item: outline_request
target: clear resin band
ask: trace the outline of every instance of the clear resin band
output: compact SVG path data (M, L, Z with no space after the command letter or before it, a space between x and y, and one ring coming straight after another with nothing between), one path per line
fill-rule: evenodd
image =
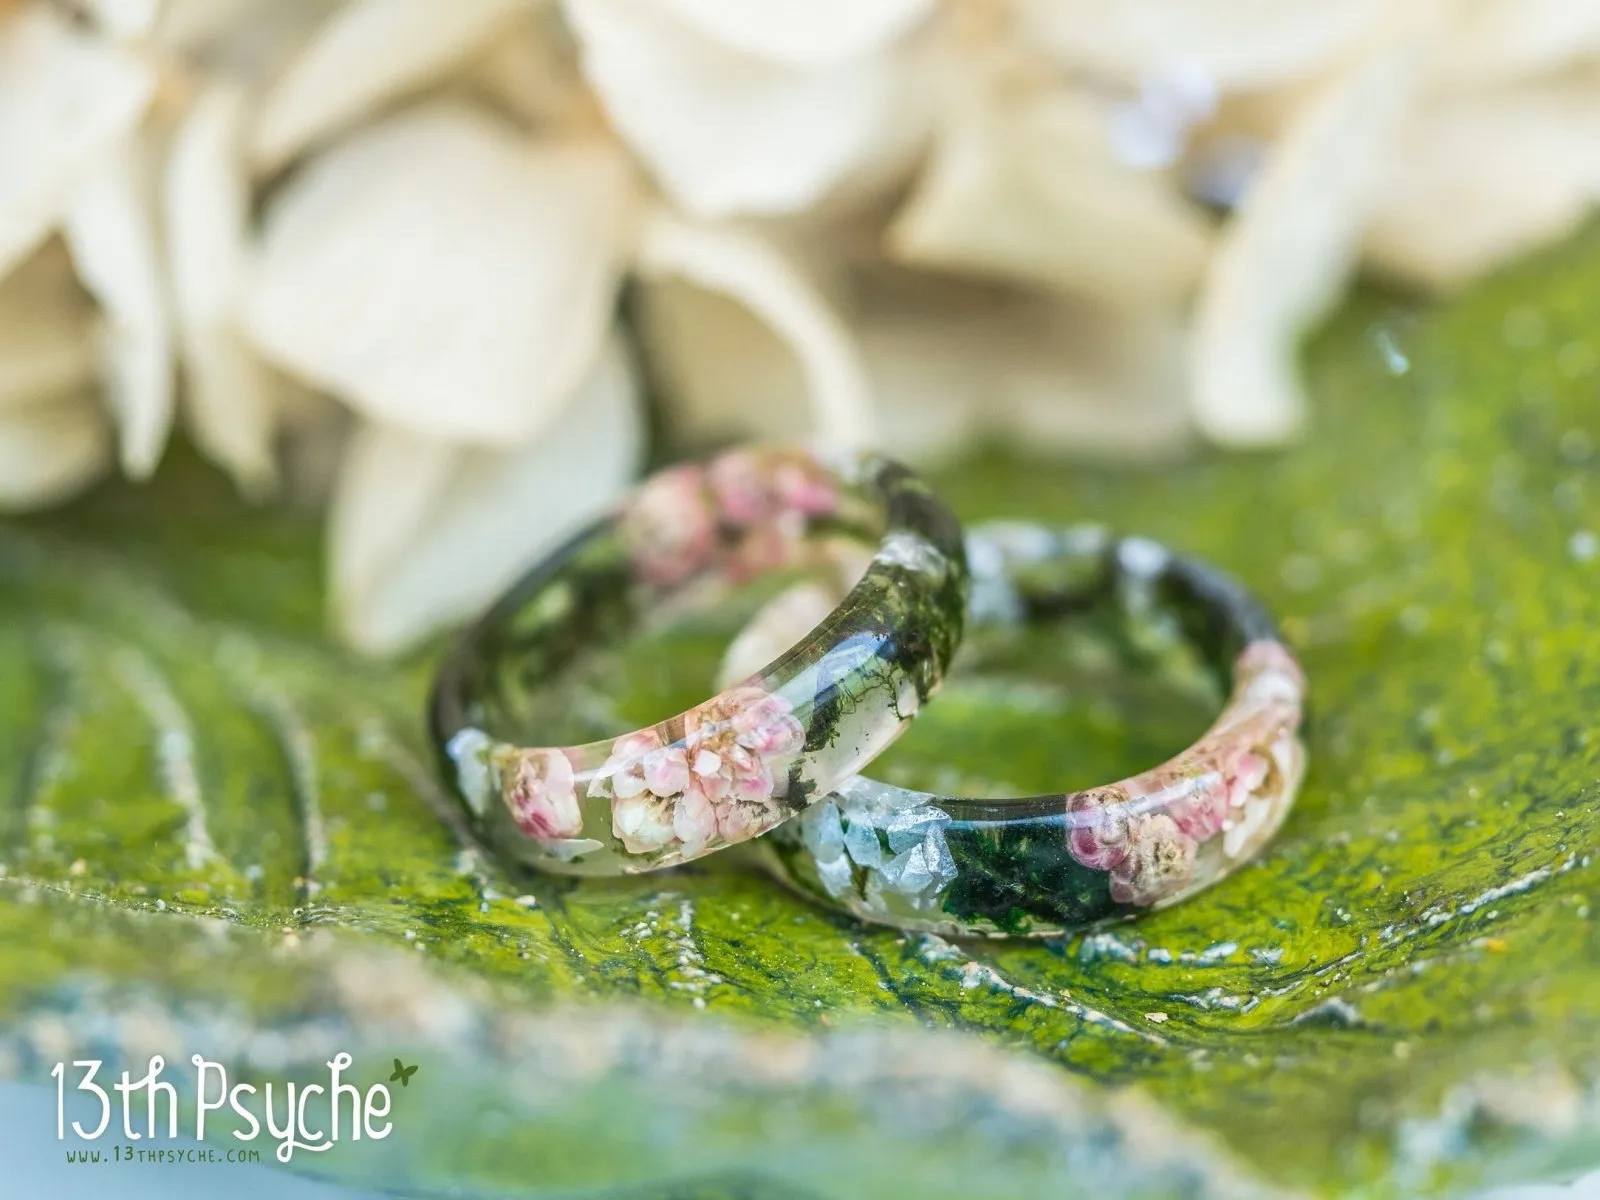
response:
M1180 557L1145 539L1114 539L1096 529L1056 531L1007 523L970 534L973 629L1070 621L1089 610L1113 608L1149 638L1183 641L1216 676L1227 702L1196 744L1169 761L1134 777L1091 790L1012 799L971 799L908 791L857 776L764 842L773 869L804 892L866 920L946 935L1052 935L1175 903L1225 876L1264 847L1288 812L1303 775L1305 755L1300 735L1305 688L1302 671L1262 607L1236 583L1202 563Z
M795 448L755 447L664 471L644 483L618 511L577 536L538 566L469 631L435 680L430 716L436 743L476 827L502 853L546 869L577 874L633 873L675 865L773 829L843 782L891 742L937 687L961 637L968 575L959 525L916 476L892 461L872 455L822 456ZM834 611L785 655L703 703L644 729L577 745L538 746L542 714L563 701L562 682L587 653L698 602L707 593L814 560L832 560L853 545L873 554L864 574Z

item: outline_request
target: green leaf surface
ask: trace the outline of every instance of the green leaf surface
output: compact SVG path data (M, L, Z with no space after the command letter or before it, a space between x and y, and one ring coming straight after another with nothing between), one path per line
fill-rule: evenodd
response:
M1267 1189L1409 1197L1600 1163L1600 942L1594 917L1600 762L1600 458L1593 439L1600 395L1600 239L1593 237L1432 312L1369 297L1342 314L1309 354L1315 412L1294 449L1129 471L984 456L938 480L961 516L1100 521L1209 557L1258 589L1281 616L1312 680L1311 773L1297 808L1265 860L1179 908L1060 943L949 943L861 927L790 896L733 854L669 873L612 881L510 875L461 841L421 731L429 655L398 668L353 662L322 637L318 527L312 515L244 508L214 474L180 454L150 487L111 486L66 511L0 526L0 763L9 774L0 894L0 1006L13 1073L44 1083L52 1054L39 1022L85 1039L134 1002L168 1016L179 1039L218 1035L214 1013L287 1030L335 1015L358 1037L411 1038L429 1047L422 1077L459 1083L407 1101L425 1121L400 1159L369 1154L349 1170L426 1184L449 1180L536 1196L667 1178L688 1191L617 1194L848 1195L943 1179L929 1195L1232 1195L1247 1175ZM1192 707L1126 687L1105 692L1005 677L955 685L880 765L886 777L1024 790L1088 784L1159 757L1196 731ZM554 1005L550 1037L606 1045L606 1028L648 1029L644 1043L693 1048L574 1083L566 1098L491 1124L467 1116L516 1085L482 1029ZM909 1061L945 1081L935 1118L872 1105ZM421 1014L408 1024L378 1003L425 991L440 1012L457 996L478 1042ZM1051 1112L980 1084L968 1054L1002 1075L1020 1060ZM787 1053L814 1066L742 1091L740 1070ZM685 1096L678 1137L622 1135ZM638 694L658 704L691 685L655 674L641 661ZM1133 1134L1145 1126L1176 1155L1158 1170ZM1104 1085L1137 1087L1136 1116Z

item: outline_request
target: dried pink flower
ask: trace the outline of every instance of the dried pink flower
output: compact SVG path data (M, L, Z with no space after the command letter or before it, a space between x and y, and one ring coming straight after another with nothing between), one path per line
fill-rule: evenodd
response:
M1068 836L1069 851L1081 865L1110 873L1111 896L1119 902L1147 906L1177 891L1189 880L1196 854L1196 840L1168 813L1133 813L1125 785L1076 794L1068 802L1068 817L1071 827Z
M1126 856L1111 869L1110 887L1112 898L1121 903L1147 907L1180 891L1190 880L1196 855L1196 843L1185 836L1171 816L1158 813L1140 817L1130 823Z
M838 491L833 479L812 460L808 458L781 463L774 474L774 488L780 507L809 517L832 513L838 507Z
M719 511L724 520L736 526L752 526L770 518L775 510L775 499L754 454L747 451L730 451L719 456L708 465L707 476Z
M772 827L779 815L774 761L797 753L804 744L804 731L787 701L753 686L728 690L685 715L682 742L668 744L658 728L628 735L615 741L611 755L592 784L591 794L610 794L613 806L613 833L630 853L649 853L678 843L683 857L696 855L715 835L728 842L744 840Z
M583 820L578 804L572 763L558 749L519 750L506 766L506 800L517 827L530 836L544 841L577 837L582 832Z
M1098 870L1109 870L1127 857L1129 831L1128 798L1123 788L1105 788L1074 794L1068 800L1068 847L1074 858L1084 866Z
M622 535L630 551L633 567L640 577L654 585L666 588L682 582L706 567L715 557L718 536L716 518L707 496L705 474L699 467L690 465L661 472L642 486L622 520Z

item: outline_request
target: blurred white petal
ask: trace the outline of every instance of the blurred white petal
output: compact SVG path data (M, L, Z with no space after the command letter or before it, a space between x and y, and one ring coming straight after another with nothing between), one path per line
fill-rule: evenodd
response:
M136 39L148 35L155 26L162 0L80 0L99 28L109 36L119 39Z
M345 0L163 0L152 40L158 48L202 67L209 76L263 88L289 67L315 33L342 10Z
M146 478L157 466L172 426L174 397L172 335L157 232L156 203L147 159L150 149L141 136L133 135L105 150L74 191L63 230L82 282L99 302L104 316L100 336L109 403L120 429L120 455L123 471L135 478Z
M472 65L467 79L498 105L541 134L602 129L605 120L580 71L570 34L561 19L558 8L540 7L502 31Z
M974 287L927 288L922 280L905 279L871 299L858 320L883 419L887 447L919 462L959 457L984 439L1003 441L1029 452L1144 459L1165 457L1189 439L1192 427L1184 402L1176 315L1131 319L1080 304Z
M873 436L871 389L850 334L819 292L778 248L749 231L694 223L657 211L645 225L638 253L637 271L646 278L680 277L703 289L725 295L744 305L786 343L804 375L812 432L839 445L863 445ZM715 360L717 348L685 346L682 351ZM758 429L767 415L759 404L751 404L750 417Z
M605 141L527 142L494 118L460 105L435 105L374 124L311 161L288 182L270 209L245 312L247 332L263 354L303 381L342 398L370 420L415 434L491 444L530 438L546 425L588 370L607 330L632 226L632 182L626 162Z
M242 145L246 109L244 92L230 84L215 84L195 99L174 137L166 172L166 223L175 310L184 357L185 377L184 404L188 427L199 448L231 474L247 494L258 495L272 488L276 473L274 447L277 419L273 384L268 370L243 338L238 327L238 308L244 277L250 196Z
M944 135L921 181L889 231L889 246L898 259L915 265L978 274L1134 305L1176 303L1188 293L1204 268L1210 235L1209 222L1161 173L1126 166L1111 154L1105 110L1090 100L1065 92L1036 101L972 105Z
M155 72L137 57L75 29L49 5L32 5L0 22L0 178L0 277L30 252L62 219L72 193L87 172L136 125L149 103L155 87Z
M1587 0L1479 0L1458 10L1433 71L1434 80L1450 88L1459 89L1507 83L1562 69L1600 53L1600 4Z
M628 0L567 0L566 9L581 43L585 71L617 128L678 202L698 216L720 217L738 213L785 213L807 208L905 136L906 103L898 65L888 57L860 58L814 70L795 69L748 56L710 40L657 11Z
M260 104L251 141L251 157L260 169L269 170L289 160L313 142L371 113L396 96L423 87L451 70L528 8L530 0L357 0L340 10L304 47Z
M893 283L865 278L846 288L855 298L845 314L869 376L879 443L896 455L922 462L949 460L986 438L1014 440L1037 450L1136 457L1164 456L1188 438L1192 424L1184 406L1177 333L1171 321L1132 322L1056 300L917 276L895 276ZM665 394L674 430L687 441L712 441L732 435L794 438L812 433L805 378L795 352L746 306L674 279L642 288L640 312L652 376Z
M48 505L67 499L101 475L110 461L111 447L102 411L87 395L52 399L0 412L0 511L15 511Z
M804 373L790 345L739 301L671 276L641 281L637 291L641 342L653 389L661 394L672 435L684 444L697 445L748 439L797 440L809 436L814 420Z
M1244 445L1273 443L1295 433L1303 417L1304 402L1297 376L1296 357L1300 336L1338 297L1354 261L1415 87L1420 61L1417 35L1404 31L1323 86L1273 146L1222 237L1196 307L1190 369L1191 397L1201 431L1219 442Z
M1592 212L1600 198L1600 78L1584 75L1439 101L1414 118L1383 184L1382 197L1366 240L1367 259L1385 271L1415 283L1438 287L1455 285L1572 231Z
M259 11L276 0L162 0L154 29L157 41L165 47L192 52L230 28L254 24ZM276 4L280 9L288 6Z
M1110 4L1095 0L1018 0L1019 31L1025 42L1041 46L1067 66L1126 84L1138 84L1153 72L1178 63L1193 64L1213 77L1219 91L1242 90L1271 86L1321 70L1351 49L1373 29L1388 7L1383 0L1121 0Z
M837 62L872 52L904 33L935 10L935 0L764 0L756 5L746 0L633 0L670 14L707 37L750 55L799 66Z
M373 654L399 651L439 627L474 616L540 556L615 499L635 474L643 444L635 380L620 340L612 338L596 362L592 372L552 426L525 447L505 452L464 449L371 424L358 432L349 448L333 502L330 537L331 573L337 629L354 647Z
M0 282L0 415L11 406L34 403L58 393L83 389L95 378L96 362L93 346L93 306L77 284L70 259L59 241L52 240Z

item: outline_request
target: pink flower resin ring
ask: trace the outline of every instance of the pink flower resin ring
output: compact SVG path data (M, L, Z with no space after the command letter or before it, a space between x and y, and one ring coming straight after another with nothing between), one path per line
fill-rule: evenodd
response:
M430 714L436 744L479 833L508 856L549 870L579 874L634 873L674 865L767 832L837 786L889 744L936 689L961 637L968 574L960 525L914 474L884 457L850 454L827 460L796 448L756 447L664 471L644 483L619 509L570 540L515 586L467 635L436 676ZM834 611L778 661L705 702L645 729L575 745L528 747L542 729L565 728L584 704L563 688L596 652L727 587L764 573L846 558L856 546L874 552L864 574Z
M1262 850L1288 812L1303 775L1305 755L1300 735L1305 689L1303 673L1263 608L1235 582L1210 567L1139 538L1114 539L1094 528L1061 531L1003 523L974 530L967 539L972 581L971 627L975 638L1003 637L1005 629L1111 616L1115 645L1144 660L1185 645L1195 651L1227 698L1222 711L1194 745L1169 761L1126 780L1086 791L1013 799L970 799L908 791L857 776L763 843L773 869L796 888L865 920L944 935L1051 935L1173 904L1222 878Z

